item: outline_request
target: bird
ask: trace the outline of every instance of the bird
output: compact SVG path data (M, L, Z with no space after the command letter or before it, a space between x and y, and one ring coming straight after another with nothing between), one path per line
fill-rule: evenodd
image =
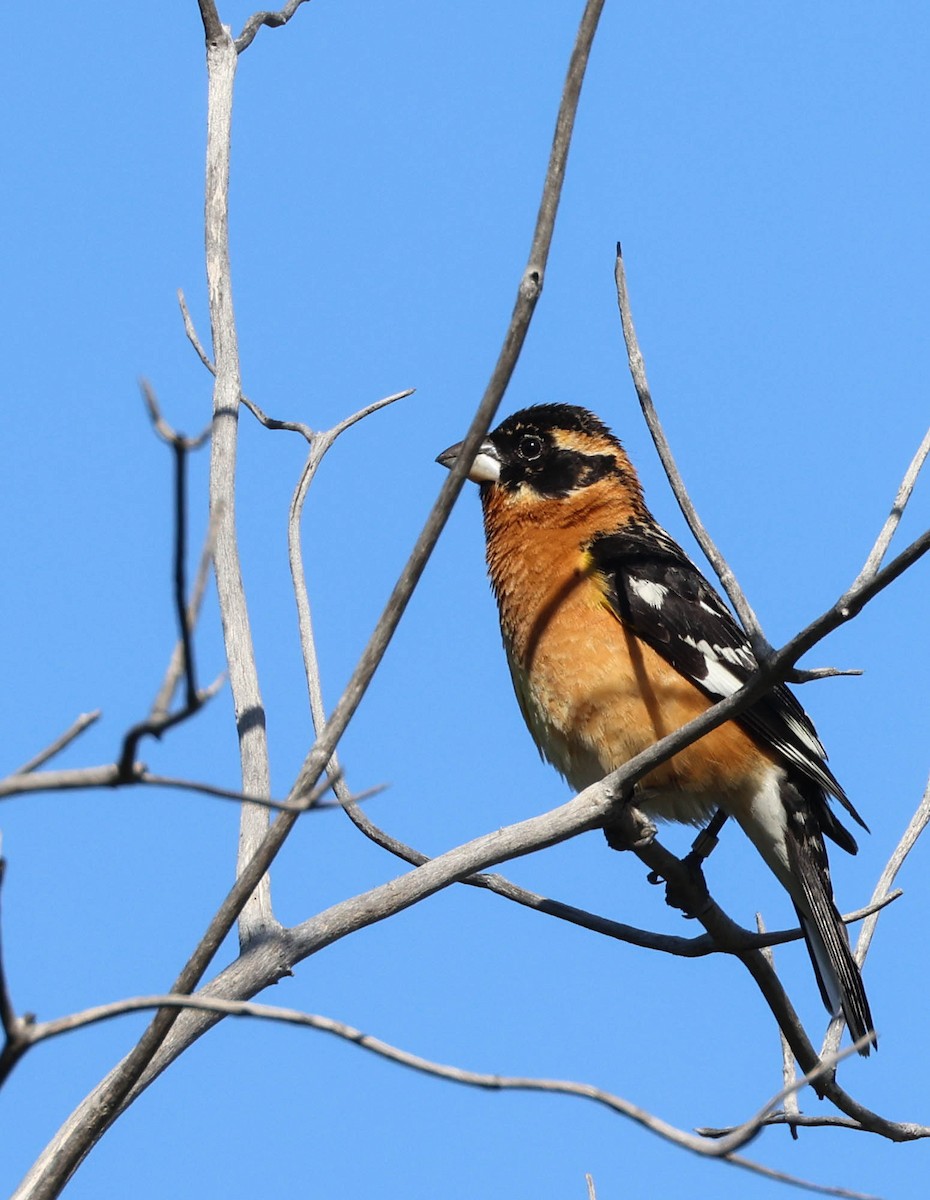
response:
M489 579L497 603L505 652L520 712L542 756L557 769L577 793L741 687L759 666L749 639L714 588L647 508L639 478L620 440L589 410L565 403L544 403L521 409L502 421L480 445L466 475L480 486ZM737 821L788 894L795 907L824 1004L833 1015L842 1014L863 1056L877 1043L868 999L833 892L824 837L854 855L858 844L828 805L832 796L862 828L868 829L832 772L812 722L788 687L780 683L732 720L717 727L651 771L634 788L634 802L649 818L704 826L718 810ZM450 470L462 453L461 441L439 454L436 461Z

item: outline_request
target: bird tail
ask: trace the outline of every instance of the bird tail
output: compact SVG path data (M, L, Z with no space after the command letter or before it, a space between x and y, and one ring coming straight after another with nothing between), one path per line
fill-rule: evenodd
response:
M823 1000L828 1010L836 1016L842 1011L853 1042L870 1035L872 1039L858 1051L867 1057L873 1045L877 1047L872 1016L859 968L851 951L846 928L835 905L821 832L808 830L809 821L793 822L789 816L786 840L790 873L794 886L790 889Z
M792 898L826 1008L834 1015L844 1015L853 1042L871 1036L859 1053L867 1057L872 1046L877 1046L871 1012L858 966L850 949L846 928L835 905L823 832L855 854L855 842L834 818L822 789L810 784L810 789L775 775L757 795L750 811L736 814L741 825Z

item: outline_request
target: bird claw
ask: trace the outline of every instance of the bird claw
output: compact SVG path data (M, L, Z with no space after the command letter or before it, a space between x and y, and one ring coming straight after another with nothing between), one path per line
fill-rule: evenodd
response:
M693 851L680 860L685 877L674 880L666 880L666 902L668 906L679 910L686 919L694 919L709 901L709 894L701 866L701 856ZM650 878L650 882L659 883L662 879L653 872L656 878Z
M656 836L657 828L631 801L629 792L618 799L615 813L604 827L604 835L610 848L619 851L626 851L640 849L651 844Z

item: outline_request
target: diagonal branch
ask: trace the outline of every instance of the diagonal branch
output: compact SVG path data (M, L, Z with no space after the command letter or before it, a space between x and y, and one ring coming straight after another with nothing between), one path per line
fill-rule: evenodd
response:
M533 910L628 944L684 958L699 958L733 951L721 947L707 934L687 938L639 929L535 893L514 883L500 874L479 873L463 879L461 883L486 890ZM417 866L430 861L429 856L405 844L374 824L351 797L339 793L346 786L338 780L333 787L342 806L359 831L377 845L409 864ZM799 928L780 931L759 931L756 935L742 928L739 937L734 939L734 949L763 949L800 940L803 935ZM900 890L882 893L879 899L877 890L870 904L843 917L844 922L853 923L872 915L904 895Z
M688 525L723 586L750 640L757 658L761 661L772 652L772 647L765 637L758 619L731 569L703 523L688 493L656 410L646 376L645 363L639 345L632 316L621 247L618 242L615 265L615 280L623 334L627 350L629 366L639 403L663 467L676 499Z
M31 773L54 757L64 749L100 718L102 711L98 709L87 713L80 714L75 720L72 725L50 744L14 771L11 775L23 775Z
M861 571L855 582L854 586L865 582L873 577L882 563L908 503L920 472L930 452L930 431L928 429L903 478L893 502L891 510Z

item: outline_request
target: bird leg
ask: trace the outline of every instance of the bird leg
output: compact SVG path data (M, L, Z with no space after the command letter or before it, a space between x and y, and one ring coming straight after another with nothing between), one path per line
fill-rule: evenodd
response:
M699 868L717 846L719 841L719 834L729 815L719 808L706 827L700 831L693 843L690 851L683 860L689 867L692 863Z

